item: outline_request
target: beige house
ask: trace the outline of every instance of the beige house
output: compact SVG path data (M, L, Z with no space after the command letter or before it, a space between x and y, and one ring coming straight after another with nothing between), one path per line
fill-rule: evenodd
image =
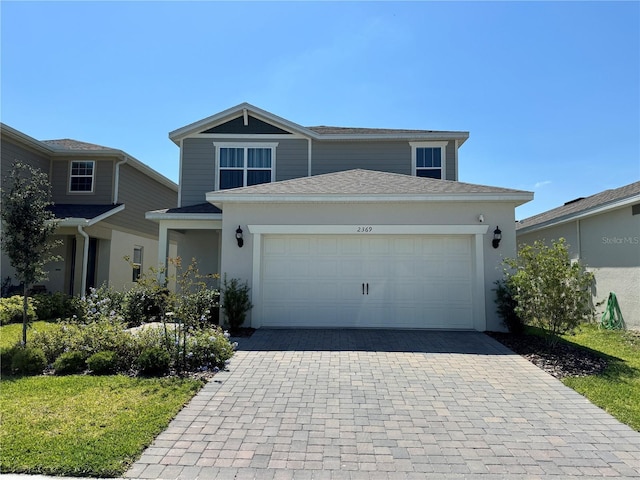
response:
M217 272L248 282L254 306L247 323L254 327L314 327L503 330L494 302L494 281L501 276L501 259L516 255L515 208L533 198L532 192L458 182L458 152L470 134L460 131L352 128L320 126L307 128L246 103L170 132L170 138L180 149L180 190L178 207L147 212L147 218L159 223L160 264L165 263L164 246L171 234L177 235L179 256L195 257L206 273Z
M63 259L48 266L49 278L41 284L48 290L81 295L91 287L108 284L118 289L124 289L131 285L139 273L156 264L158 256L158 230L156 224L145 219L145 211L163 206L176 206L178 188L176 184L121 150L68 139L40 141L4 124L0 125L2 186L5 187L12 164L16 161L26 163L47 173L52 186L53 210L59 222L56 235L62 242L56 253ZM17 284L8 256L3 253L1 257L1 278ZM168 245L171 254L175 257L175 246Z
M531 244L538 239L549 243L562 237L566 239L572 259L578 259L594 272L596 279L596 288L594 299L595 303L607 300L610 291L616 294L626 325L630 328L640 328L640 181L625 186L568 202L562 206L517 222L516 230L518 244ZM600 314L604 308L603 304L600 308Z

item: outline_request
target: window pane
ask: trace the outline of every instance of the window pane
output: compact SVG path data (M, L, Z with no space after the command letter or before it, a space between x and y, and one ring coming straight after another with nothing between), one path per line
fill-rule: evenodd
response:
M244 165L244 149L240 148L220 148L220 168L242 168Z
M420 168L441 167L441 148L423 148L416 148L416 167Z
M92 192L92 177L71 177L70 191L88 192Z
M248 168L271 168L271 149L267 148L248 148L248 158L247 160Z
M441 149L439 148L433 148L432 151L432 166L435 167L441 167Z
M133 262L135 264L141 264L142 262L142 248L140 247L135 247L134 249Z
M239 187L243 186L243 170L220 170L220 189L227 189Z
M417 177L423 177L437 179L441 179L441 169L418 169L416 173Z
M247 186L254 185L264 183L269 183L271 180L271 170L249 170L247 173Z
M93 175L93 162L72 162L71 171L71 175Z

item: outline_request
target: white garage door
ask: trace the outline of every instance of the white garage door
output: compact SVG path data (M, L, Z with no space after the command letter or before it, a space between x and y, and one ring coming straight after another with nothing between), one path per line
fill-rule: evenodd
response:
M473 276L472 237L468 235L379 235L363 236L341 235L263 235L261 283L262 326L405 328L440 328L473 329Z

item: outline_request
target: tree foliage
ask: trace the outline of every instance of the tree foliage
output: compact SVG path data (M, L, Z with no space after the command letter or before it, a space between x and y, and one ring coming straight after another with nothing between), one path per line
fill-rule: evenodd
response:
M52 239L55 228L54 214L49 210L51 203L50 184L46 174L26 164L15 161L6 182L9 186L2 191L2 246L16 272L16 276L23 284L24 305L23 324L23 344L26 344L27 310L27 292L34 283L46 278L45 264L55 259L51 252L55 244Z
M558 335L571 331L582 321L592 320L595 311L591 298L591 289L594 279L593 274L586 271L579 262L570 260L567 245L563 237L549 246L538 240L532 245L525 245L520 247L517 259L505 259L505 284L515 300L515 312L526 324L538 327L545 331L551 344L555 342Z

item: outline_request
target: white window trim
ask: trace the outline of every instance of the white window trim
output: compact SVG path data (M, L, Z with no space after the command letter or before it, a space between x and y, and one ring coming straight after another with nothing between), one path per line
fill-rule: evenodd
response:
M93 194L95 189L95 183L97 163L95 160L71 160L69 163L68 191L68 193L73 194ZM90 191L71 190L72 182L72 178L85 178L89 176L85 175L73 175L73 163L92 163L91 187Z
M417 176L417 148L441 148L441 179L445 180L446 178L447 165L446 158L446 153L447 141L442 141L438 142L409 142L411 149L411 170L413 176Z
M276 149L279 143L279 142L260 143L256 142L246 142L242 143L236 142L214 142L213 144L215 148L215 175L216 177L214 190L220 190L220 148L241 148L245 150L244 157L244 165L243 169L244 175L243 182L246 187L247 171L247 161L248 157L247 150L251 148L266 148L271 149L271 168L269 169L264 168L255 170L271 170L271 183L275 181L276 163Z
M138 279L133 280L138 281L139 277L141 277L143 273L144 252L144 248L143 246L135 245L133 251L133 255L131 264L135 272L136 266L139 273L138 275L139 275ZM140 262L135 262L135 254L136 250L140 250Z

